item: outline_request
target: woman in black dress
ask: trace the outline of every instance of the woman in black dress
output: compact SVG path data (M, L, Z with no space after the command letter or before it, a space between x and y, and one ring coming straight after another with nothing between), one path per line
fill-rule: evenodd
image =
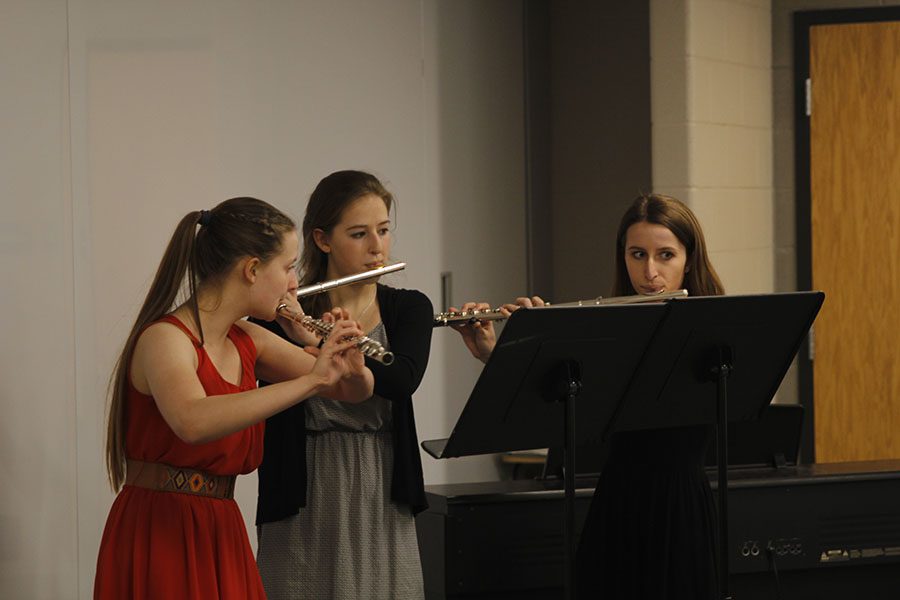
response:
M714 430L711 426L695 426L613 434L608 458L601 474L579 541L576 569L578 598L670 600L678 599L713 600L718 594L716 551L716 510L704 465L706 449ZM687 289L690 296L722 295L725 291L709 260L700 224L687 206L672 197L655 194L639 196L622 217L616 239L616 272L613 296L621 296ZM494 345L494 331L489 321L456 327L473 355L485 361ZM520 298L506 309L543 304L540 298ZM484 304L467 303L462 310L488 307Z

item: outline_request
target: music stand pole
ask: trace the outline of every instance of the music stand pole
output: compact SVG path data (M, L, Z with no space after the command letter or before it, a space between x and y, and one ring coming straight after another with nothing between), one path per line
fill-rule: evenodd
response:
M719 574L720 588L723 600L731 600L729 589L728 494L728 478L727 474L728 456L727 430L728 426L727 411L727 379L733 369L730 348L720 348L717 359L711 369L713 377L717 384L717 458L719 514L719 540L720 570Z
M566 373L564 384L565 393L561 400L564 404L564 525L564 591L566 600L573 600L575 596L576 569L575 564L575 508L574 504L575 488L575 399L580 393L583 387L580 375L580 364L575 361L567 361L563 363Z

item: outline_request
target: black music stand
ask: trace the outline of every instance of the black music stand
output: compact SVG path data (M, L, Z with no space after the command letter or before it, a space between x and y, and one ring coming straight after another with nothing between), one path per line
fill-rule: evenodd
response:
M615 431L638 430L716 423L718 468L720 582L723 598L730 598L728 587L729 558L727 492L728 422L758 419L773 397L825 299L823 292L797 292L780 294L688 298L669 303L666 317L658 329L628 391L620 402L610 426Z
M564 448L565 525L564 552L566 598L574 597L574 510L575 446L597 439L608 427L617 406L667 308L664 304L642 304L581 307L552 307L516 311L508 321L449 438L422 442L423 448L436 459L559 446ZM579 429L574 428L577 411Z
M774 395L825 298L821 291L783 294L689 298L658 305L616 305L516 311L509 320L449 439L426 441L421 444L435 459L554 446L565 447L566 532L565 543L567 598L574 594L574 446L602 442L613 432L717 423L721 574L723 597L728 597L727 486L727 422L758 418ZM574 430L574 414L577 407L580 430ZM730 397L726 386L729 378L733 386ZM563 421L562 429L547 425Z

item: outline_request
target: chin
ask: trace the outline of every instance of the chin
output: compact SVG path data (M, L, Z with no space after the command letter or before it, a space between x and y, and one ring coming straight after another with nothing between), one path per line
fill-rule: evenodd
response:
M266 311L255 311L251 312L248 316L255 319L259 320L268 321L274 321L277 316L277 311L273 309Z

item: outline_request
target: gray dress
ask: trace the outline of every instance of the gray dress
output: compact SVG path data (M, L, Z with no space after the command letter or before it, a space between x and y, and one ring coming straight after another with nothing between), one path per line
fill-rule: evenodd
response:
M391 476L393 465L390 400L374 396L361 404L349 404L318 397L305 400L308 474L307 504L297 515L258 526L258 564L267 596L272 600L381 599L399 600L425 598L414 519L407 507L390 501ZM380 324L368 335L388 348L384 325Z

